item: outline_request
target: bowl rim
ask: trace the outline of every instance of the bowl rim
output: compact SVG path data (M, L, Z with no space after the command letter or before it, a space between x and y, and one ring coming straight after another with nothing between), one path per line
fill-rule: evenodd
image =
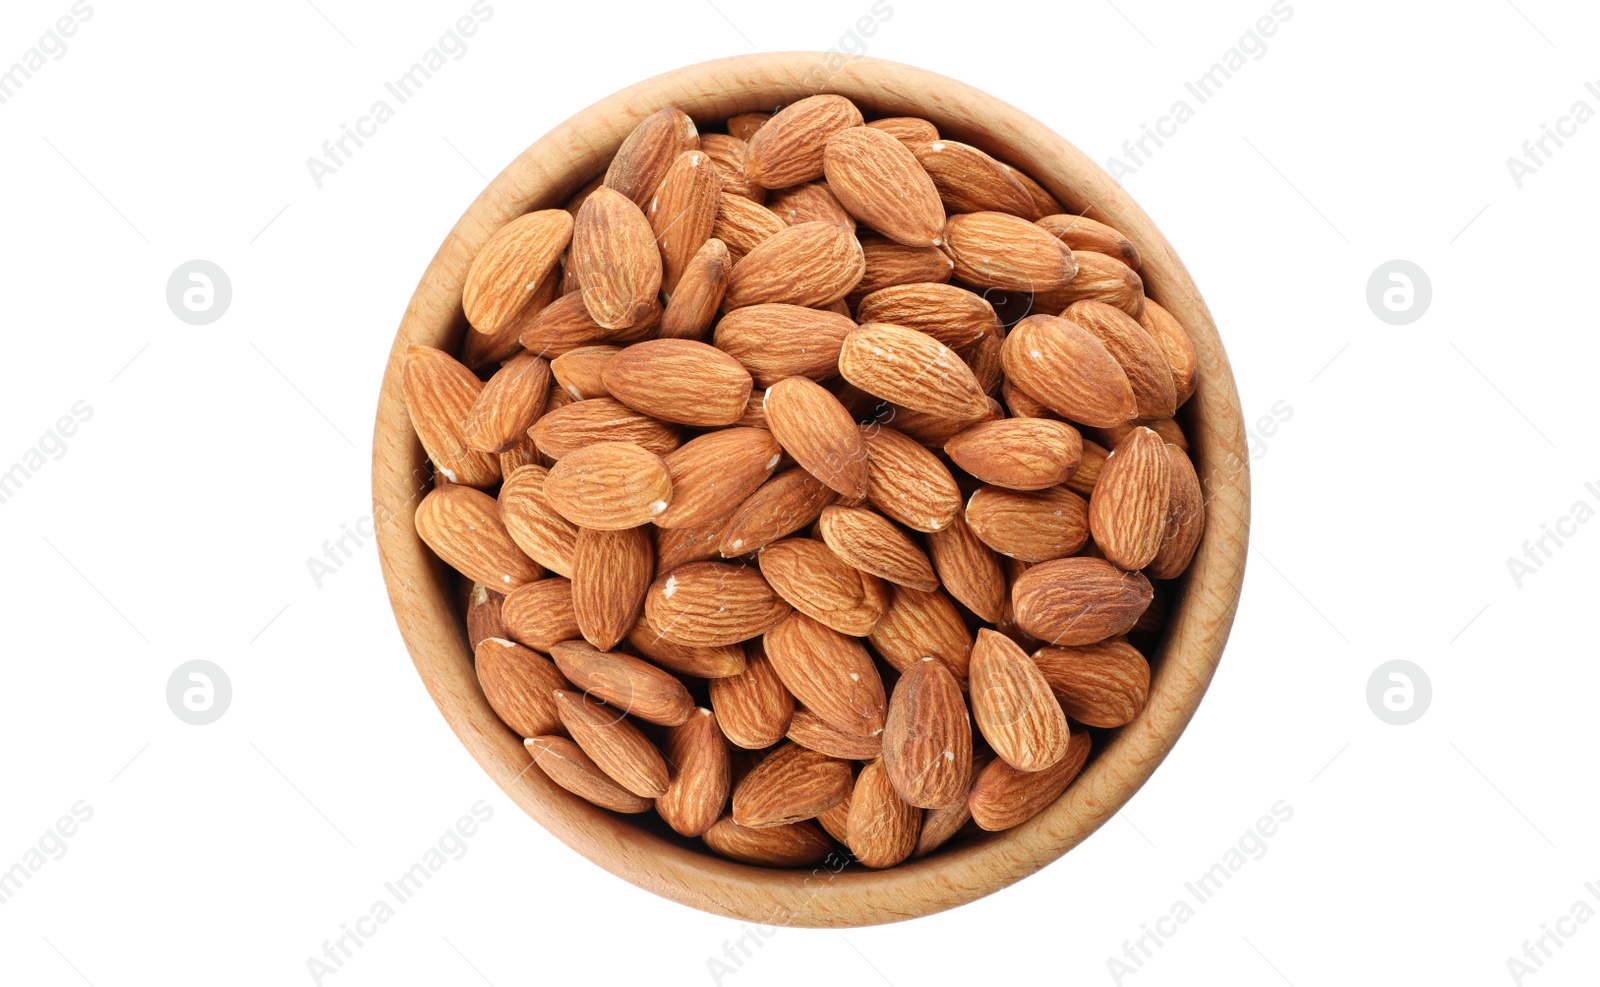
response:
M562 842L612 873L658 895L713 913L769 926L854 927L903 920L958 906L1002 889L1053 862L1105 823L1149 778L1187 726L1215 673L1237 609L1246 557L1250 499L1248 445L1236 385L1214 322L1186 269L1150 218L1098 165L1050 129L1009 104L956 80L900 63L830 51L748 54L687 66L635 84L575 114L522 152L479 194L447 236L422 276L397 331L384 376L373 433L373 495L381 564L395 618L420 678L458 739L508 796ZM462 284L475 251L505 222L531 209L559 207L596 176L637 121L666 106L683 108L700 126L743 112L770 110L819 91L845 95L873 116L924 116L945 136L974 144L1029 173L1075 212L1086 212L1122 231L1139 249L1146 286L1191 332L1200 366L1200 386L1185 407L1185 429L1206 496L1207 528L1193 562L1172 599L1168 630L1155 657L1149 703L1137 719L1112 734L1062 798L1019 826L877 872L831 860L810 871L761 868L726 860L646 829L572 796L536 770L519 737L499 721L478 688L452 575L422 543L413 526L412 512L432 483L423 451L411 430L401 389L401 368L408 346L429 344L453 352L467 326L461 310Z

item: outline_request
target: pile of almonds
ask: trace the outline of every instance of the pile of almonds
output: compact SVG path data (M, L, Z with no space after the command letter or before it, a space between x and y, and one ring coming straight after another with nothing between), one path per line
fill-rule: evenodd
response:
M710 134L673 108L647 116L624 142L605 173L564 208L534 211L505 224L474 258L462 294L470 329L458 355L415 346L404 362L404 398L437 480L414 514L419 536L469 582L466 625L485 698L555 784L615 813L656 813L675 831L735 860L770 866L811 866L841 845L864 867L890 867L967 832L1005 830L1047 808L1084 768L1094 731L1128 724L1146 704L1151 673L1143 653L1160 641L1166 583L1184 573L1203 533L1204 497L1174 413L1196 389L1196 354L1182 324L1144 293L1138 250L1115 229L1067 209L1023 172L912 117L869 121L844 97L819 94L771 114L743 113Z

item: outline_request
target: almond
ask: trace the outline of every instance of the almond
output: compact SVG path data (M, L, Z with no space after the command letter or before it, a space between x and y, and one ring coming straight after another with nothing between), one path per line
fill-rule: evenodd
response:
M1087 497L1091 495L1109 453L1106 449L1091 441L1084 439L1082 456L1078 467L1073 476L1067 481L1066 486L1082 496Z
M765 757L733 790L732 813L735 822L745 827L760 828L793 823L812 818L849 798L854 780L850 764L789 742Z
M980 423L960 433L945 444L945 450L957 465L985 483L1017 490L1043 490L1064 483L1077 468L1082 449L1082 436L1068 424L1047 419L1019 418Z
M647 215L662 259L662 288L669 295L674 291L690 260L711 237L718 211L722 182L708 156L698 150L682 152L668 169L653 197L649 199Z
M762 550L759 559L761 572L773 589L797 610L842 633L860 637L867 635L883 614L888 602L888 593L881 581L845 563L824 544L810 539L787 539L772 543Z
M671 107L653 113L640 122L618 148L604 177L604 185L626 197L642 210L647 206L675 162L682 153L699 149L699 136L693 121L681 111Z
M445 563L471 580L508 592L540 578L543 573L514 543L500 519L495 499L472 487L447 484L429 492L417 507L413 520L419 537Z
M672 500L672 486L668 468L660 457L640 446L627 442L599 442L563 456L550 471L546 479L545 494L548 504L564 517L581 527L609 530L637 527L662 514Z
M781 741L788 730L795 711L794 699L782 682L758 641L752 641L748 651L748 658L743 670L735 675L712 679L709 684L710 699L723 731L730 741L741 748L756 750L764 749Z
M615 355L621 351L620 347L608 345L593 345L573 349L549 362L550 370L558 386L580 401L611 396L603 383L602 374L605 367Z
M971 657L970 684L973 717L981 733L1002 760L1021 771L1041 771L1066 756L1069 733L1066 718L1042 672L1016 643L1001 633L980 628Z
M1073 720L1090 727L1115 728L1131 722L1145 706L1149 693L1150 669L1143 655L1121 638L1079 647L1044 646L1034 653L1033 658L1062 708Z
M972 531L983 543L1003 555L1029 562L1041 562L1073 555L1083 548L1089 537L1089 503L1063 485L1033 492L986 486L976 491L968 502L965 518Z
M1023 319L1007 334L1002 351L1002 363L1010 381L1030 396L1069 420L1096 427L1107 427L1131 421L1139 412L1132 386L1122 366L1100 340L1077 324L1055 316L1035 315Z
M914 154L897 138L878 129L858 125L833 134L827 141L824 154L824 168L831 191L848 213L889 239L912 247L935 247L940 244L946 214L937 188Z
M968 794L956 803L950 806L925 811L913 858L920 858L926 856L946 843L971 823L972 819L969 802L970 794L983 768L994 759L991 754L975 755L971 770Z
M945 663L929 656L909 666L896 684L889 705L883 741L883 765L896 792L909 804L924 808L940 808L964 802L968 794L972 756L972 733L960 684Z
M517 324L520 328L519 341L529 352L552 359L578 347L604 343L622 344L653 337L659 333L661 313L659 303L652 299L646 319L624 329L609 329L596 322L586 307L582 288L575 287L572 293L564 295Z
M538 297L538 291L550 278L561 255L568 247L574 228L572 216L562 209L546 209L519 216L498 230L480 249L468 270L463 289L463 307L468 321L479 333L496 334L517 320Z
M1006 583L997 555L976 536L964 518L958 515L945 529L929 534L928 541L931 558L939 579L947 592L983 620L994 624L1001 619L1005 608Z
M714 646L683 645L663 638L660 633L650 622L647 614L641 617L628 636L628 644L640 654L654 663L678 674L711 680L738 675L746 669L746 648L738 643Z
M753 568L718 562L694 562L679 567L654 581L646 598L645 611L650 624L659 630L660 636L675 643L703 647L734 644L761 635L782 621L792 610Z
M754 182L768 189L789 187L821 177L824 172L824 149L829 138L838 131L863 125L863 118L859 109L843 96L824 94L801 99L781 110L749 137L746 173Z
M1076 731L1071 737L1066 755L1049 768L1034 772L1020 771L998 758L981 772L969 796L968 805L974 822L983 830L996 831L1008 829L1027 821L1056 801L1081 771L1093 746L1087 731Z
M805 748L836 758L847 760L869 760L879 756L882 751L882 735L865 735L846 732L835 727L807 709L796 709L790 722L787 734L788 739Z
M848 844L848 829L849 799L817 816L815 821L830 837L843 844Z
M721 535L719 550L724 557L733 557L759 550L770 543L814 522L824 508L836 499L837 494L802 468L794 468L775 476L742 501L731 517Z
M616 783L607 775L571 740L558 736L528 737L523 744L534 761L551 780L564 789L600 807L623 813L638 813L648 811L653 805L652 799L639 797Z
M845 562L865 572L899 585L908 586L927 592L938 587L939 581L927 556L910 538L890 521L871 510L834 505L823 510L818 522L818 530L827 546Z
M711 710L697 707L685 723L668 732L665 755L672 769L667 791L654 802L658 813L679 835L690 837L700 836L716 822L727 803L731 787L731 768L727 743Z
M629 442L662 457L680 446L680 429L637 412L610 398L597 398L573 403L546 414L529 431L541 452L557 461L572 452L599 442Z
M991 333L983 336L970 345L957 349L958 354L969 367L986 395L992 396L999 393L1003 380L1003 369L1001 361L1003 338L1000 333Z
M846 337L839 357L839 374L861 390L900 405L934 415L958 419L977 419L987 412L987 397L969 367L948 347L925 333L885 323L864 324Z
M1197 356L1192 340L1183 325L1166 309L1147 298L1138 321L1161 350L1172 372L1175 389L1176 404L1181 407L1195 392L1198 382L1198 367Z
M868 868L884 868L899 863L909 857L916 844L922 813L897 795L881 759L867 764L862 770L850 795L850 810L847 824L850 848L859 863Z
M889 117L866 122L865 126L885 132L910 147L938 139L939 135L936 126L925 119L914 117Z
M729 521L731 512L710 517L700 523L680 528L658 528L656 533L657 559L656 575L660 576L683 564L714 559L718 556L718 546Z
M934 657L943 662L958 680L964 682L967 678L973 639L954 603L941 591L923 592L907 587L893 587L888 609L868 637L879 655L895 669L904 672L925 657Z
M499 515L511 539L534 561L550 570L568 578L572 577L573 555L578 529L550 506L544 495L544 487L548 471L540 465L526 465L510 473L501 488L498 499Z
M1135 246L1122 234L1112 227L1085 216L1069 214L1053 214L1039 218L1038 224L1067 245L1075 254L1080 251L1093 252L1116 259L1137 272L1141 265L1140 256Z
M550 660L532 650L502 638L487 638L475 650L476 674L486 700L503 723L520 736L527 737L553 733L560 729L560 721L554 704L553 691L567 687L566 681Z
M863 425L860 430L869 458L868 499L881 513L915 530L931 533L947 526L962 509L961 492L949 471L939 459L913 439L892 429L874 425Z
M915 157L931 179L945 210L952 214L965 213L996 212L1031 217L1034 206L1032 197L1004 164L976 147L954 141L939 139L913 148Z
M664 726L676 726L687 722L694 708L693 701L684 685L673 675L630 655L597 649L586 641L560 642L551 649L552 659L572 686L624 713Z
M654 547L648 530L638 527L620 530L597 530L585 527L578 530L573 558L572 594L574 611L580 631L587 642L602 651L609 651L626 636L638 621L654 570ZM574 679L574 684L586 688Z
M771 386L766 393L764 408L770 429L780 445L802 468L837 492L848 497L862 497L867 493L869 466L866 449L853 418L834 396L815 382L803 377L790 377Z
M766 190L752 182L745 174L748 146L745 141L729 135L717 134L706 134L701 136L701 148L711 159L721 180L721 190L751 200L759 204L765 201Z
M851 302L856 302L869 295L886 287L916 283L947 283L952 277L954 264L941 248L905 246L880 236L866 235L859 239L863 255L864 271L858 283L848 296Z
M484 385L462 424L462 434L468 446L479 451L498 454L513 448L545 409L550 381L549 363L540 357L524 352L510 360Z
M946 223L943 248L953 261L955 278L979 287L1034 292L1052 291L1074 280L1077 268L1072 251L1042 228L1020 217L1000 212L985 211L952 215Z
M471 589L466 610L466 622L469 645L475 652L482 641L491 638L506 638L506 633L500 616L504 598L502 594L488 590L480 583L474 582Z
M705 242L686 264L661 318L660 337L703 340L722 304L733 262L726 242L713 237Z
M458 355L461 362L476 374L492 370L508 359L516 355L521 348L520 339L526 320L533 318L557 298L560 285L557 271L552 271L551 276L544 279L531 292L518 317L509 321L493 333L487 333L474 329L464 333Z
M719 206L712 232L714 237L724 241L735 261L747 254L761 243L785 229L787 225L780 216L765 206L748 198L724 191L719 196Z
M1169 511L1161 546L1146 568L1147 575L1155 579L1175 579L1187 569L1198 547L1205 528L1205 500L1198 476L1188 456L1177 445L1169 444L1165 447L1170 459L1171 491Z
M481 488L491 486L501 478L497 456L468 447L461 427L484 386L467 368L445 352L429 347L413 346L408 349L402 371L402 387L410 420L434 469L452 483Z
M704 434L665 457L673 487L673 500L669 509L654 519L657 525L664 528L692 527L719 519L727 520L727 505L739 503L766 482L781 459L780 447L768 430L738 426ZM714 546L715 540L708 531L707 543Z
M865 270L865 259L861 245L850 231L828 222L809 222L789 227L759 243L734 265L724 300L724 309L731 310L754 304L778 302L822 308L848 295L860 281Z
M627 790L643 798L655 798L665 793L670 775L662 755L625 716L622 711L588 699L582 695L568 690L555 690L556 707L562 723L582 750L610 777Z
M826 181L814 181L785 189L775 190L767 197L766 206L781 218L786 225L791 226L804 222L823 221L843 226L854 232L856 228L856 219L844 208Z
M726 123L728 134L741 142L747 142L773 117L773 113L759 112L747 112L730 117Z
M1142 569L1152 561L1161 547L1167 530L1173 485L1172 462L1165 443L1154 431L1142 427L1136 429L1120 442L1107 459L1089 503L1089 525L1096 544L1109 561L1126 570Z
M1094 300L1112 305L1135 317L1142 313L1144 302L1143 281L1138 273L1115 258L1090 250L1073 252L1078 267L1077 274L1067 283L1040 293L1034 300L1036 309L1047 312L1065 308L1077 301Z
M1013 179L1017 181L1029 195L1032 204L1030 212L1021 214L1026 218L1036 221L1044 217L1063 213L1066 209L1057 198L1035 180L1025 173L1008 164L1002 163Z
M534 650L547 652L557 643L577 637L580 633L573 607L571 582L566 578L552 577L525 585L508 594L502 606L502 621L509 638Z
M1050 644L1074 646L1094 643L1128 632L1151 603L1153 589L1148 579L1138 572L1124 572L1104 560L1092 558L1065 558L1042 563L1025 572L1012 587L1018 625L1032 637Z
M609 393L622 404L661 421L698 426L730 425L741 417L752 389L751 375L732 357L707 343L686 339L656 339L636 343L624 349L608 363L601 377Z
M1063 318L1078 325L1100 340L1126 373L1133 390L1139 418L1149 420L1171 418L1177 406L1173 373L1163 351L1136 320L1119 309L1102 302L1087 300L1073 303L1061 314Z
M888 323L925 333L947 346L958 349L975 343L986 336L998 336L999 323L994 308L985 298L958 286L936 282L893 285L879 289L861 299L855 314L861 323Z
M718 854L748 864L767 867L795 868L811 866L821 862L833 852L827 837L814 823L807 822L757 829L739 826L729 815L719 820L702 835L707 845Z
M891 424L909 437L929 448L940 448L958 433L975 424L1005 417L1004 412L998 402L992 399L986 399L986 413L975 418L956 418L931 414L919 410L888 404L883 405L888 410L878 416L878 424Z
M836 375L840 350L846 336L857 328L854 319L831 312L789 304L758 304L740 308L726 314L717 324L713 339L716 347L737 361L753 376L756 387L767 388L787 377L798 376L819 380Z
M767 632L764 642L765 651L786 688L800 702L825 721L843 731L871 735L883 729L886 702L881 679L865 648L855 639L831 629L804 614L793 613Z
M657 297L662 285L662 261L650 223L638 205L610 187L597 189L580 207L575 223L570 254L571 263L582 292L584 306L597 325L616 331L645 323L658 306Z

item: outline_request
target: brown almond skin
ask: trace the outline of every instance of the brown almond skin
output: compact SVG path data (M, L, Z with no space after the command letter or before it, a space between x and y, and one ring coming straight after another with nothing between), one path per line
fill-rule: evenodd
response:
M841 730L804 708L797 708L790 722L786 737L803 747L831 757L850 761L869 760L882 754L882 736L851 733Z
M662 260L662 289L669 295L674 292L689 262L711 236L719 209L722 182L708 156L698 150L681 152L664 175L658 188L648 202L647 213Z
M694 708L693 700L681 681L671 674L628 654L598 650L587 641L560 642L551 649L552 658L573 689L580 690L629 715L664 726L677 726L688 720Z
M587 528L613 530L636 527L647 523L664 512L673 499L669 468L660 457L638 445L626 442L599 442L566 455L559 460L546 477L545 497L551 507L574 524Z
M762 241L735 263L724 299L724 308L729 311L752 304L785 303L821 308L846 297L860 282L867 266L862 246L851 231L828 222L809 222L789 227Z
M1072 251L1045 230L1021 217L999 212L988 211L953 215L946 223L943 248L954 264L954 276L959 280L978 287L1039 293L1059 289L1074 279L1078 267Z
M980 423L960 433L945 444L945 450L956 464L985 483L1017 490L1041 490L1064 483L1076 469L1082 452L1082 436L1067 423L1043 419L1019 418Z
M842 731L870 735L882 730L887 707L882 681L868 653L856 638L843 635L803 614L793 613L765 634L764 649L788 691L814 713Z
M1012 588L1018 626L1037 640L1049 644L1072 646L1090 644L1129 632L1151 603L1153 590L1148 579L1141 573L1123 571L1103 559L1080 557L1054 560L1035 565L1015 581Z
M727 243L714 237L705 242L686 264L661 317L660 337L704 340L722 304L733 263Z
M931 178L946 211L953 214L988 212L996 212L1031 218L1034 208L1033 198L1004 164L976 147L954 141L939 139L913 148L915 158Z
M814 522L823 510L837 498L837 494L805 470L797 467L776 475L743 500L732 514L722 534L718 551L725 557L734 557L756 551L777 540Z
M789 377L767 389L764 405L769 427L782 448L806 471L843 496L859 498L867 495L869 467L867 452L854 420L838 399L814 381L803 377Z
M595 191L579 209L568 259L581 286L585 309L597 324L612 331L644 324L660 306L657 299L662 283L662 262L648 218L634 202L610 188L603 187Z
M1050 214L1037 220L1038 224L1063 242L1076 253L1080 251L1094 252L1114 258L1137 272L1141 266L1141 259L1136 247L1122 234L1112 227L1085 216L1069 214Z
M932 122L916 117L888 117L867 122L865 126L888 133L909 147L939 139L938 129Z
M641 528L608 531L583 528L578 531L575 546L572 586L574 611L580 631L587 642L601 651L610 651L626 636L636 623L642 611L643 601L654 575L654 546L648 530Z
M1095 442L1085 439L1083 443L1083 450L1079 465L1073 476L1066 483L1067 487L1085 498L1091 495L1104 464L1109 455L1109 451Z
M773 113L761 112L747 112L730 117L726 122L726 128L729 135L742 142L747 142L757 132L773 117Z
M855 312L860 323L889 323L928 334L947 346L958 349L975 343L986 336L998 335L999 320L991 303L981 296L962 287L945 283L932 282L893 285L876 290L862 298Z
M839 374L861 390L902 406L944 417L976 420L988 410L986 394L969 367L951 349L925 333L885 323L873 323L859 327L845 338L838 361Z
M653 519L656 525L665 528L693 527L727 515L729 505L740 503L768 481L781 459L781 451L771 432L759 428L733 427L703 434L664 458L672 481L673 499L668 509Z
M1161 349L1172 371L1177 405L1181 407L1194 393L1198 384L1198 359L1192 340L1184 326L1169 311L1152 300L1147 298L1138 320L1140 324Z
M752 181L768 189L786 188L819 178L824 174L824 152L828 139L839 131L863 125L863 118L859 109L843 96L824 94L801 99L784 108L748 137L748 153L746 173Z
M646 596L645 615L662 637L679 644L706 647L735 644L766 633L793 611L771 588L756 569L722 562L696 562L683 565L656 579Z
M917 531L932 532L947 526L962 510L961 492L949 470L938 458L915 440L893 429L873 424L860 426L869 459L868 501L883 514Z
M739 825L755 828L789 824L812 818L849 798L854 779L850 764L789 742L770 753L733 789L732 816Z
M501 721L520 736L529 737L554 733L561 728L553 697L554 690L566 688L568 683L548 658L528 648L502 638L487 638L475 648L475 667L478 680L487 701Z
M711 710L697 707L683 725L674 727L667 735L665 755L672 769L667 791L654 802L657 812L676 832L685 837L700 836L716 822L727 804L731 788L731 765L727 743Z
M973 372L985 394L991 398L1000 393L1003 377L1003 369L1000 356L1003 345L1003 337L998 333L990 333L981 337L974 343L957 349L957 353Z
M908 858L916 845L922 813L897 795L881 759L867 764L860 773L850 797L850 810L847 825L850 849L863 866L875 869L893 866Z
M1098 338L1123 368L1133 388L1139 418L1147 420L1170 419L1178 406L1171 367L1160 347L1134 318L1116 307L1092 299L1072 303L1062 314L1062 318L1075 323Z
M753 641L749 645L745 667L739 674L710 680L709 689L712 706L725 735L735 746L758 751L778 743L786 735L795 712L794 700L773 667L759 641Z
M932 656L943 662L960 682L966 682L973 638L956 606L942 590L926 593L906 587L894 587L888 608L868 638L879 655L894 668L903 672L925 657Z
M409 417L435 471L453 483L480 488L491 486L501 478L497 456L470 448L462 433L462 426L484 386L473 373L447 353L431 347L413 346L408 349L402 370L402 387Z
M1090 727L1115 728L1131 722L1143 709L1148 699L1150 680L1150 668L1142 654L1123 639L1119 638L1078 647L1047 646L1037 650L1032 658L1070 719Z
M601 375L607 389L618 402L659 420L702 427L731 425L741 417L753 386L750 374L733 357L706 343L685 339L656 339L636 343L625 348L610 361Z
M501 618L507 634L513 641L535 650L547 652L557 643L580 636L572 600L572 583L566 578L552 577L528 584L509 593L502 605Z
M622 345L658 335L661 315L660 303L651 299L647 316L639 323L620 329L606 328L595 321L586 306L581 287L576 283L574 269L569 266L569 271L574 271L573 290L515 323L520 329L518 337L523 347L531 353L552 359L581 346L611 343Z
M839 355L845 338L856 329L856 322L847 315L789 304L760 304L743 307L727 313L717 324L713 339L716 347L740 363L754 379L756 387L767 388L787 377L798 376L820 380L837 374Z
M540 357L524 352L507 362L484 386L462 424L462 434L468 446L479 451L498 454L514 447L546 407L550 380L549 362Z
M1031 563L1066 557L1081 552L1089 537L1089 505L1085 499L1063 486L1034 491L1022 491L986 486L974 492L968 503L965 516L970 529L986 545L1005 556Z
M527 737L524 746L534 761L553 782L570 792L598 806L618 812L631 814L648 811L654 803L652 799L639 797L618 784L607 775L572 740L559 736Z
M901 141L879 129L860 126L838 131L828 139L824 153L824 168L831 192L850 214L887 238L912 247L935 247L940 245L946 213L935 184L914 155Z
M964 802L968 794L972 756L972 736L966 706L959 682L943 662L927 656L907 668L895 686L889 705L883 743L883 765L895 790L909 804L923 808L940 808Z
M839 201L826 181L815 181L788 188L771 191L765 205L780 217L786 225L793 226L803 222L818 221L831 222L845 227L854 232L857 227L856 220Z
M718 854L748 864L767 867L794 868L812 866L821 862L833 852L832 846L822 830L810 821L759 829L741 827L729 816L723 816L701 836L707 845Z
M1164 540L1168 525L1172 491L1172 461L1165 442L1152 430L1141 427L1135 429L1116 446L1104 466L1089 503L1089 525L1096 544L1104 553L1107 560L1127 571L1142 569L1154 559Z
M604 185L628 198L642 210L646 208L674 163L683 152L695 150L699 148L699 135L693 122L683 111L667 107L652 114L639 123L624 141L613 158L604 177Z
M595 345L576 348L548 362L557 386L570 393L575 401L610 397L602 378L604 368L616 354L622 351L620 347L608 345Z
M1056 316L1034 315L1022 319L1007 335L1002 350L1002 363L1008 380L1053 411L1074 422L1097 427L1108 427L1132 421L1139 413L1134 391L1123 367L1101 341L1079 325Z
M469 268L463 290L463 308L469 323L481 334L496 334L514 322L541 298L537 290L550 279L558 260L569 244L573 229L573 217L563 209L548 209L525 214L510 221L493 235L480 249ZM543 297L543 305L551 299Z
M483 492L472 487L447 484L428 492L416 509L414 523L418 535L441 560L470 579L502 592L509 592L524 584L539 580L543 573L512 540L500 518L496 501Z
M882 581L846 563L822 543L811 539L795 538L777 541L765 547L760 553L759 564L763 575L776 592L799 611L842 633L859 637L867 635L882 616L888 604L888 592Z
M568 578L572 576L573 556L578 528L549 505L544 495L544 486L548 472L542 465L529 465L520 467L508 474L497 499L499 515L513 541L533 560L551 571Z
M657 551L657 577L689 562L716 559L718 541L729 520L729 514L709 518L702 523L680 528L658 528L656 533Z
M656 664L678 674L711 680L741 674L746 668L745 647L738 644L711 646L682 645L665 639L649 621L647 615L643 615L628 636L628 644L641 655Z
M1017 181L1029 195L1032 203L1031 211L1022 215L1031 220L1036 221L1046 216L1061 214L1066 208L1049 191L1027 174L1008 164L1002 163L1013 179Z
M986 628L979 630L971 658L969 674L973 718L986 741L1005 762L1022 771L1041 771L1066 756L1069 734L1066 718L1041 671L1016 643L1004 635Z
M826 833L841 844L848 844L848 826L849 804L849 799L818 815L815 821Z
M555 690L554 696L561 721L581 749L609 776L627 790L643 798L656 798L665 792L670 776L667 766L660 753L626 717L622 711L590 700L581 694L566 690Z
M1020 771L998 758L981 772L969 796L968 803L973 820L982 830L1001 831L1023 823L1054 803L1081 771L1088 758L1092 744L1088 731L1077 731L1072 734L1066 755L1049 768L1035 772Z
M886 518L868 509L834 505L824 509L819 519L817 529L826 545L845 562L865 572L898 585L909 586L926 592L937 588L939 581L927 556L907 535Z
M480 583L474 583L469 594L466 617L469 645L475 652L485 639L508 637L500 617L504 598L503 594L488 590Z
M1088 250L1073 253L1078 266L1078 274L1061 287L1039 293L1034 300L1036 309L1042 311L1063 310L1077 301L1094 300L1110 304L1137 318L1142 312L1145 301L1143 282L1139 274L1116 258Z
M540 451L557 461L572 452L602 441L622 441L634 443L662 457L680 446L680 429L637 412L610 398L598 398L569 404L545 414L529 431Z
M731 135L717 134L706 134L701 136L701 148L711 159L721 180L722 190L751 200L758 204L764 203L767 193L765 189L751 181L744 172L748 154L748 146L745 141Z
M978 423L1005 418L1004 410L997 400L989 398L985 415L970 419L939 416L885 402L882 407L888 411L879 411L875 416L876 420L884 424L889 424L930 449L939 449L958 433Z
M1152 579L1175 579L1187 569L1203 537L1205 526L1205 503L1203 490L1190 458L1176 445L1168 443L1166 449L1170 458L1172 487L1166 528L1160 548L1145 570Z
M852 304L885 287L918 283L948 283L953 275L954 265L942 248L905 246L881 236L865 235L860 240L865 268L862 277L848 297Z
M783 218L764 205L747 197L724 191L719 196L719 205L712 232L715 237L725 242L735 262L763 242L787 228Z
M547 277L528 293L531 297L527 301L518 317L508 322L493 333L487 333L474 329L463 334L458 356L460 362L477 374L491 372L522 349L520 339L525 321L536 316L555 300L560 286L559 271L553 271L551 276Z
M996 553L976 537L963 516L959 516L947 527L928 536L930 555L938 577L946 591L982 619L991 623L998 623L1004 614L1006 582Z

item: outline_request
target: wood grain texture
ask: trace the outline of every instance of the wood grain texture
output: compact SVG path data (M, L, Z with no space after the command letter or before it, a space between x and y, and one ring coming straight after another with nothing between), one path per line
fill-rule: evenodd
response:
M1148 779L1186 727L1215 672L1237 608L1246 555L1249 511L1248 454L1237 390L1213 321L1187 271L1148 215L1087 156L1020 110L956 81L909 66L864 57L845 61L819 53L776 53L728 58L688 67L634 85L577 114L524 151L478 196L445 240L417 288L394 340L378 406L374 437L373 488L381 558L393 610L419 675L458 738L509 797L560 839L601 866L638 886L690 906L742 920L807 927L854 927L914 918L972 901L1028 876L1071 849L1111 817ZM466 326L461 303L464 278L474 254L501 225L528 210L557 207L605 169L608 159L639 120L664 107L681 107L702 127L736 114L778 106L817 92L841 93L869 115L928 118L943 135L981 148L1031 174L1065 205L1121 230L1139 250L1146 287L1193 334L1200 370L1200 388L1180 414L1209 506L1206 533L1174 604L1145 710L1101 748L1062 799L1011 831L986 835L887 870L769 870L715 857L589 805L529 768L530 757L519 739L498 721L477 685L452 575L425 548L411 524L415 506L429 485L423 452L408 423L400 386L400 369L407 346L428 345L453 350Z

